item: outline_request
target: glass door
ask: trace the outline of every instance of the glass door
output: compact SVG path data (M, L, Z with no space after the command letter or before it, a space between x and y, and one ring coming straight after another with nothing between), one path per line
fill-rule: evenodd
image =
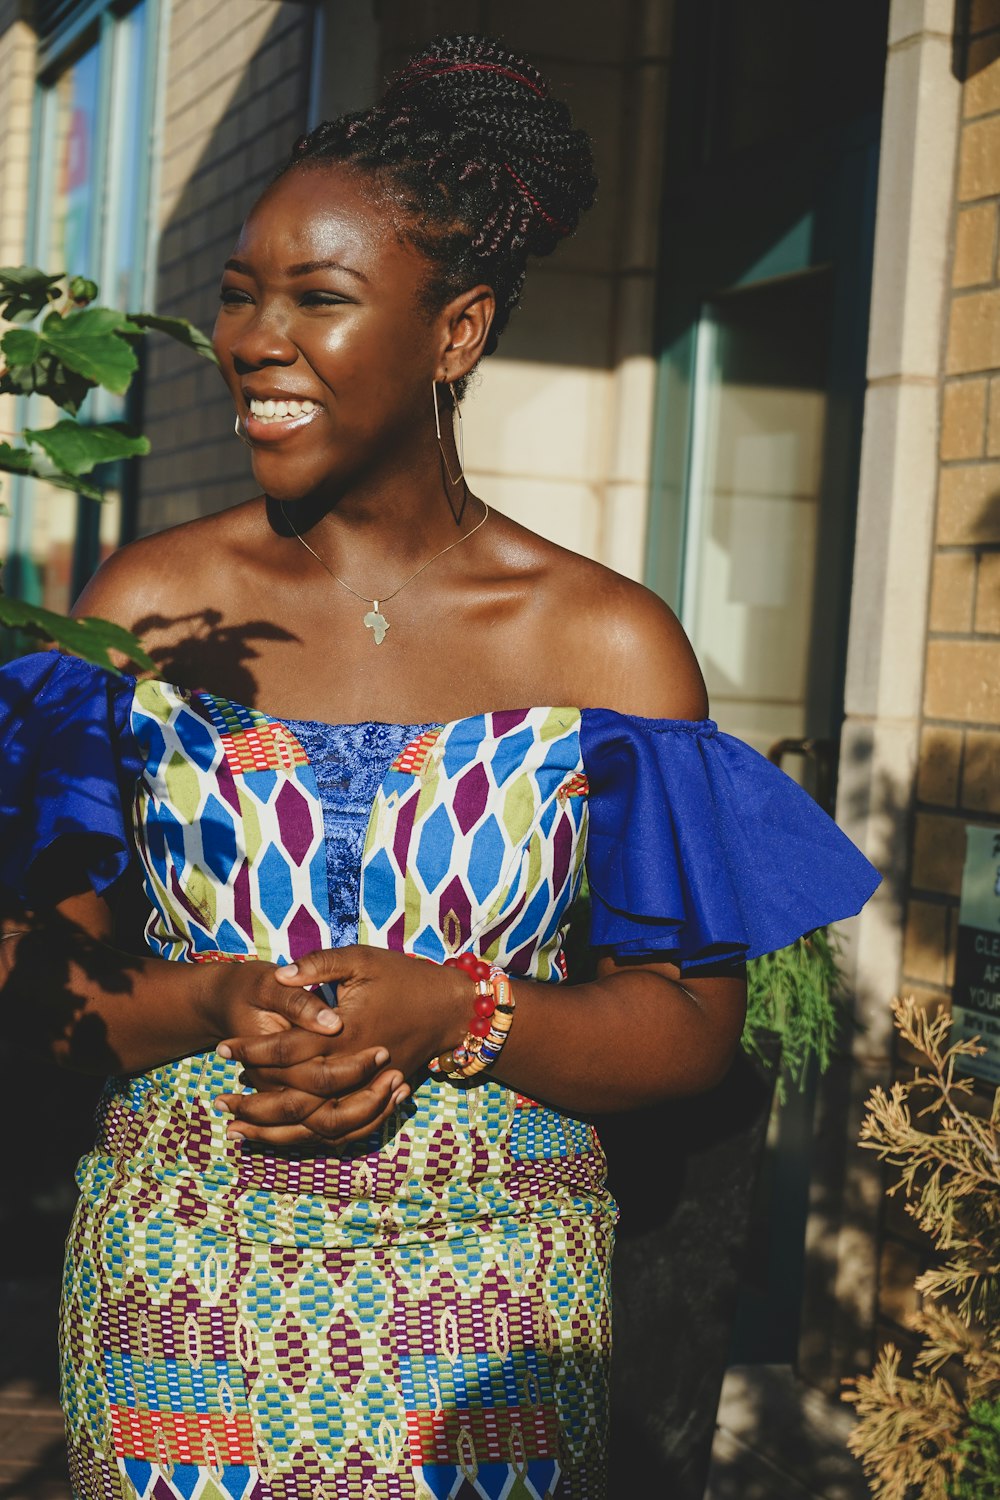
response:
M888 0L844 0L833 26L827 8L794 0L678 0L674 55L678 59L668 129L659 323L660 357L646 581L678 611L705 671L713 717L795 775L819 801L832 808L843 686L863 405L881 105L888 15ZM814 1091L792 1091L771 1124L733 1355L740 1360L790 1362L795 1358L803 1283Z
M706 305L698 328L692 407L692 466L689 474L680 613L705 673L714 715L732 732L766 753L778 742L803 739L809 730L808 686L823 490L823 462L828 419L832 278L828 269L794 275L727 292Z

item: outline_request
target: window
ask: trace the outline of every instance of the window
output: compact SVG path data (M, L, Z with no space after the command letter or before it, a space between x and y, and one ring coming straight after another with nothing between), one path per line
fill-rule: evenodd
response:
M129 8L107 5L41 7L52 27L41 40L34 131L32 220L29 231L28 261L48 269L89 276L99 284L101 301L126 309L148 304L150 289L150 143L155 126L158 0L140 0ZM99 561L118 545L128 528L131 478L126 465L114 465L99 473L108 495L103 505L27 480L10 485L10 540L5 585L9 591L64 611ZM80 416L95 421L138 420L135 400L97 391L90 395ZM45 425L53 420L52 409L34 398L20 402L19 425Z

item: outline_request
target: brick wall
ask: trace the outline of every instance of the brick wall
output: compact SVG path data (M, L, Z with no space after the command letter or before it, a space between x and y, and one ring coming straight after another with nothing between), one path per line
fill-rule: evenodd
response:
M34 82L35 36L25 17L28 7L24 0L0 0L0 265L17 265L24 261L27 224L31 117ZM14 397L2 397L0 401L0 437L6 438L15 426ZM0 514L0 560L6 554L8 520Z
M24 16L28 8L21 0L4 0L0 5L0 264L17 264L23 260L28 208L28 172L30 156L30 135L35 59L35 35Z
M903 958L903 990L930 1004L950 1002L966 823L1000 823L1000 265L1000 0L972 0L968 10L963 113L956 170L951 281L942 374L939 473L921 729ZM886 1207L878 1308L883 1329L899 1342L898 1322L913 1302L912 1279L924 1262L927 1243L893 1201ZM896 1067L903 1071L915 1060L901 1053ZM982 1102L993 1092L984 1086Z
M190 318L209 332L217 312L220 272L245 214L306 125L314 6L285 0L221 0L209 7L198 0L174 0L170 17L156 220L158 232L156 311ZM150 531L228 506L254 493L246 450L233 433L233 405L215 369L166 340L154 340L148 369L145 426L154 450L142 466L138 529Z

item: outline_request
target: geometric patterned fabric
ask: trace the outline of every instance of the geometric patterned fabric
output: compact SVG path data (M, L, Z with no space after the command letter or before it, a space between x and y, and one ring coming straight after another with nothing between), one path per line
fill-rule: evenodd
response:
M62 1309L62 1383L74 1492L82 1500L140 1496L148 1500L589 1500L603 1497L610 1334L608 1276L615 1208L604 1187L605 1162L593 1127L524 1098L493 1080L467 1090L429 1078L373 1138L343 1151L252 1148L229 1140L211 1099L238 1086L238 1066L210 1053L108 1082L99 1111L97 1142L77 1173L81 1196L70 1237ZM210 695L146 681L135 686L130 722L144 761L133 813L151 912L146 935L153 952L182 962L262 957L281 963L332 941L359 941L437 958L470 948L513 972L555 982L561 978L561 920L580 883L588 814L576 709L536 709L421 727L288 724Z

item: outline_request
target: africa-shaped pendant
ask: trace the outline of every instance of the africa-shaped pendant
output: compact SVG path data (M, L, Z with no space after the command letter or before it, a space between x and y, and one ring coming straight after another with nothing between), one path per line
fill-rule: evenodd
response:
M389 623L379 609L379 602L376 598L372 603L374 608L365 614L363 624L373 631L375 645L381 645L389 628Z

